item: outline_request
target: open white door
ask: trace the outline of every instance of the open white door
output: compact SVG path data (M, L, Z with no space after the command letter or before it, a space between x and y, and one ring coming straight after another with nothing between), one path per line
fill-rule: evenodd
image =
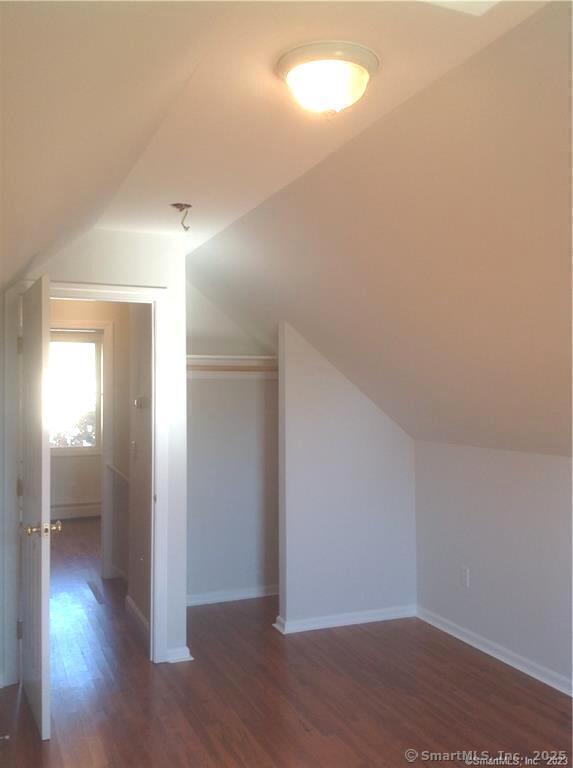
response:
M50 461L49 438L45 409L45 385L48 366L50 329L49 322L49 279L44 275L26 291L22 299L22 362L21 373L22 483L21 503L22 507L21 548L22 679L25 692L38 726L42 739L50 739L50 689L49 606L50 578Z

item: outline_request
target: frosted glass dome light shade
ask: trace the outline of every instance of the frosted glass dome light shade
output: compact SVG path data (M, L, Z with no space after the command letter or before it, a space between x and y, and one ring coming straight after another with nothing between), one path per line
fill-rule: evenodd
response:
M371 76L376 72L379 66L379 60L371 50L357 44L335 41L308 44L295 49L284 55L278 62L277 69L278 74L286 83L295 99L304 109L317 113L326 113L339 112L355 103L363 96Z

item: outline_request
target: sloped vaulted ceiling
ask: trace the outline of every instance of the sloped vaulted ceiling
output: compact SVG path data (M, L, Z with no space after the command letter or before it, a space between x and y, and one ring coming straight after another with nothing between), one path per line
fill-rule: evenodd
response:
M3 149L3 199L4 229L0 285L33 259L38 263L92 225L129 231L177 232L178 220L168 203L180 200L193 202L193 228L188 237L189 248L203 242L341 146L380 116L535 11L540 2L498 3L478 17L425 2L6 2L0 3ZM310 120L295 110L286 90L272 72L278 55L291 45L322 37L349 37L377 49L382 54L384 77L373 80L367 99L335 121ZM479 9L493 4L469 3Z
M358 386L415 437L554 454L569 450L570 396L569 3L500 2L476 17L428 2L230 3L222 2L0 3L2 38L3 247L0 280L8 280L34 258L37 267L77 233L88 230L66 257L121 230L121 242L134 252L143 233L182 234L169 203L189 199L193 204L192 229L186 241L191 278L200 290L266 346L274 342L277 322L290 321ZM333 121L313 119L297 110L271 68L284 48L314 38L343 36L377 49L383 65L363 100Z
M166 111L195 70L225 12L225 3L65 2L1 2L0 6L2 159L2 206L3 222L0 285L10 279L35 257L44 258L68 239L94 224L164 118Z
M571 300L570 259L570 4L554 2L377 123L189 256L195 284L230 310L264 342L274 338L277 321L286 320L295 326L373 400L415 437L507 449L563 454L570 451Z

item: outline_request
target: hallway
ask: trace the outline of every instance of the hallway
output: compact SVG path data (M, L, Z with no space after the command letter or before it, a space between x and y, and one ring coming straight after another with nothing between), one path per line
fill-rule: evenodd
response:
M100 575L100 518L64 520L62 534L52 536L51 567L50 630L52 658L52 691L55 703L60 699L59 694L68 695L70 690L84 692L104 677L112 676L119 665L134 653L139 654L139 648L135 646L133 633L124 631L125 613L124 602L126 585L120 580L101 580Z
M152 768L273 768L373 768L404 765L404 749L519 751L570 749L570 699L414 618L304 633L285 638L270 626L277 612L276 597L188 609L190 645L197 660L193 663L150 665L123 608L124 591L119 581L102 582L99 576L99 521L92 519L65 521L64 534L53 537L51 614L53 735L50 742L40 743L27 706L14 686L0 691L0 734L11 733L11 740L0 740L0 764L4 768Z

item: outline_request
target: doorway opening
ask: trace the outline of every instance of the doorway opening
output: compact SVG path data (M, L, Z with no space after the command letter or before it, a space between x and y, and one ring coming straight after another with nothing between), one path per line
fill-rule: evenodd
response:
M50 559L53 530L50 496L51 469L47 404L51 321L50 299L78 300L87 308L99 302L128 303L134 316L146 316L139 347L151 358L149 364L139 361L133 370L147 371L151 395L138 391L128 404L130 414L152 437L143 447L136 435L131 446L140 466L148 468L141 483L131 478L138 495L131 494L135 508L148 510L152 526L137 528L137 534L150 537L149 585L139 606L148 598L148 652L138 657L144 665L149 661L176 663L192 659L185 638L185 590L172 576L184 562L183 539L168 535L171 529L186 529L185 505L175 503L185 498L181 460L185 455L183 381L178 378L184 369L179 351L183 340L179 307L171 307L168 287L66 282L51 282L48 275L19 283L4 294L5 324L5 369L13 374L5 378L4 409L4 500L7 513L3 519L6 548L3 589L4 606L2 632L5 686L20 684L43 741L51 737L50 651ZM106 566L107 543L112 532L109 500L110 488L108 464L114 464L108 441L113 431L106 424L106 419L114 419L113 409L104 406L101 417L102 464L107 468L102 478L101 517L101 568ZM59 320L57 331L102 331L104 350L101 363L103 399L111 391L106 370L105 340L114 326L100 328L90 317L84 326Z
M98 301L50 299L50 343L47 385L47 411L50 450L51 522L56 527L51 538L50 623L52 686L55 695L94 677L105 657L143 648L146 656L150 657L153 436L152 313L150 304Z

